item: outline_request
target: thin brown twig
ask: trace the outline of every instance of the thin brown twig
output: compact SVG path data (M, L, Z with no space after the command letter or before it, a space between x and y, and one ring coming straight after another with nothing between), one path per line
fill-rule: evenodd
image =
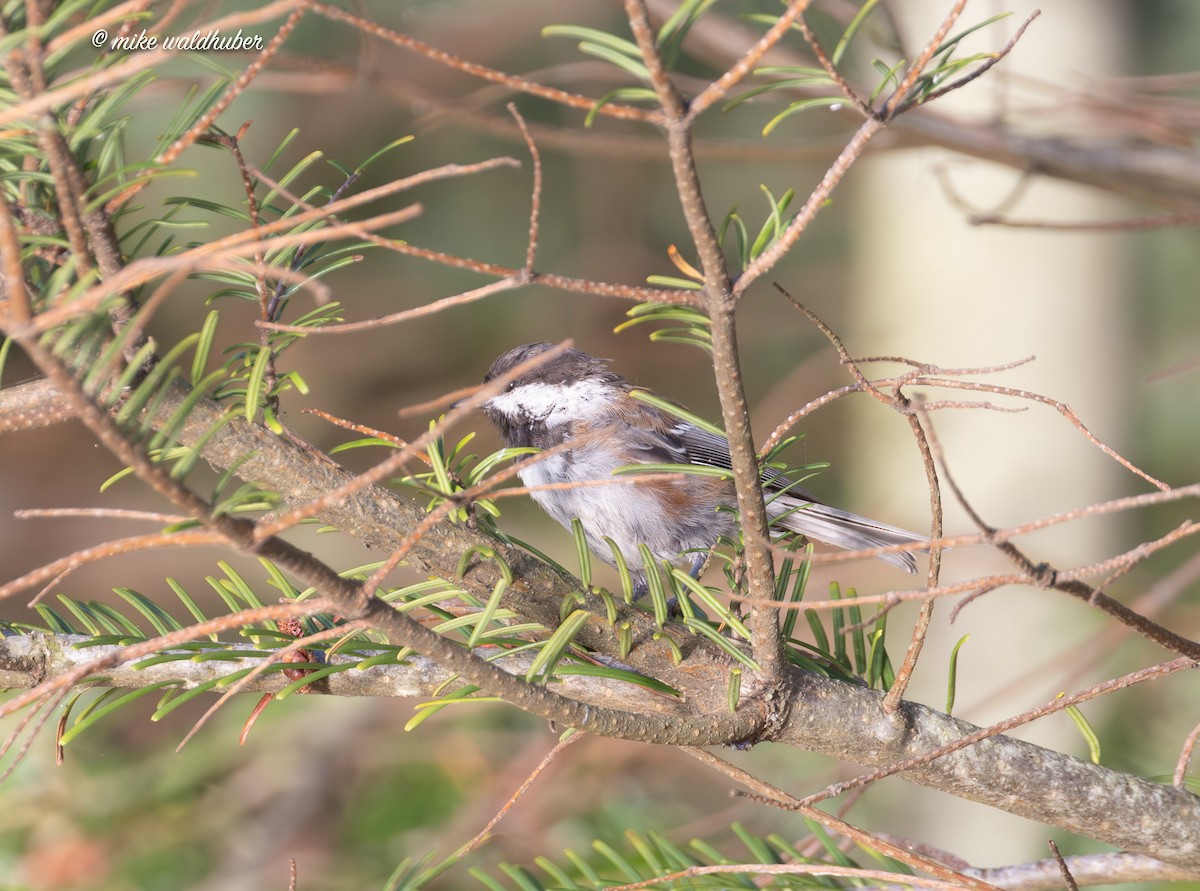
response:
M1124 232L1149 230L1166 228L1171 229L1200 225L1200 213L1192 212L1147 216L1142 216L1113 220L1087 220L1061 221L1021 219L995 214L972 214L967 217L968 224L975 226L993 226L1018 229L1071 232Z
M1048 841L1048 845L1052 853L1054 860L1058 866L1060 873L1068 891L1079 891L1078 886L1073 876L1056 843L1052 839Z
M870 117L875 114L874 110L867 101L862 98L846 80L838 70L824 50L816 36L809 27L805 19L802 17L795 23L820 65L849 102L865 117Z
M1036 360L1036 356L1032 354L1021 358L1007 362L983 366L967 366L947 369L899 355L855 357L854 361L860 366L869 363L894 363L908 365L919 374L930 374L962 376L999 373L1012 370L1030 364Z
M0 784L9 778L23 760L30 750L34 741L69 692L69 688L57 691L54 695L39 703L26 715L0 749L0 756L4 755L26 727L33 725L24 742L14 754L12 760L0 775ZM61 748L56 753L56 762L61 764Z
M1095 447L1116 462L1163 492L1171 489L1170 485L1154 477L1125 458L1097 437L1090 430L1067 404L1048 396L1018 388L1005 387L983 383L951 380L938 380L936 385L954 389L967 389L1033 401L1049 406L1059 413L1070 423Z
M54 590L68 577L80 567L72 567L56 575L47 582L29 601L26 606L30 608L34 608Z
M977 391L1035 402L1052 408L1060 414L1094 446L1123 467L1162 491L1171 490L1170 485L1154 477L1122 456L1092 433L1067 404L1033 391L973 381L965 381L943 376L954 373L979 373L979 371L944 370L895 357L883 357L876 359L862 359L855 362L880 361L905 361L915 366L915 370L905 375L868 381L865 385L858 383L846 385L811 401L782 422L767 440L763 448L764 452L777 445L789 429L812 412L852 393L867 392L886 404L893 405L893 400L881 392L881 388L908 385ZM1021 360L1011 365L995 367L1002 371L1029 360Z
M458 849L456 854L459 858L465 856L477 848L487 839L494 828L509 812L517 802L565 748L588 735L584 733L571 733L558 741L542 760L524 780L499 810L475 836Z
M925 386L937 386L941 380L928 375L965 375L1002 372L1033 361L1033 356L1000 365L971 368L941 369L903 357L857 357L854 362L859 365L876 362L892 362L912 365L914 370L899 376L872 379L871 384L876 388L891 387L913 384ZM867 392L855 382L828 392L793 412L775 428L765 442L760 454L765 454L775 447L800 420L817 410L837 400L854 393Z
M597 108L597 100L540 84L471 62L365 18L324 3L313 3L312 10L333 20L347 23L370 35L417 53L431 60L485 81L501 84L515 91L535 95L560 105L625 120L655 122L659 118L654 112L617 103L608 103Z
M110 557L132 553L139 551L167 547L186 547L218 545L227 543L228 539L221 533L210 529L186 529L168 533L158 532L114 540L79 550L28 572L0 586L0 600L86 564Z
M302 408L301 413L316 416L335 426L346 429L371 437L381 439L402 448L408 444L406 440L385 431L337 417L327 412L313 408ZM419 454L416 456L424 460L425 456Z
M1091 606L1098 608L1159 645L1196 658L1200 655L1200 645L1173 632L1103 593L1101 589L1118 576L1157 551L1200 530L1200 525L1187 521L1169 533L1150 542L1146 542L1120 555L1087 567L1086 575L1081 569L1057 571L1045 564L1036 565L1012 542L1000 539L995 528L988 524L968 500L949 472L946 459L930 426L931 443L939 455L944 472L957 499L984 536L1032 580L1084 600ZM1103 573L1109 576L1098 588L1085 585L1080 579Z
M450 309L473 303L491 296L520 287L528 283L528 278L519 271L514 275L505 277L489 284L394 313L360 321L328 324L315 328L307 326L260 320L255 324L265 331L271 331L328 335L354 333L373 330L386 326L403 323Z
M939 582L943 549L935 543L943 535L943 512L941 490L936 465L925 429L929 422L926 415L924 425L920 413L908 415L908 420L921 454L926 473L930 501L931 523L930 539L934 542L931 546L926 588L935 588ZM894 712L899 706L915 668L930 625L936 599L928 596L922 603L910 637L910 642L900 666L895 673L895 679L884 698L883 707L886 712Z
M396 414L398 418L419 417L426 418L430 413L446 408L454 407L457 403L477 392L482 385L468 385L448 392L420 403L410 403L397 410Z
M728 864L716 866L696 866L660 875L653 879L627 884L608 886L610 891L637 891L641 889L662 888L664 883L674 883L685 879L709 875L746 874L769 876L797 875L814 876L840 876L864 881L881 882L893 882L898 878L895 872L825 864ZM960 881L945 881L906 875L902 877L905 885L942 891L958 891L963 887Z
M911 401L902 395L898 386L893 397L886 396L866 378L838 335L809 308L797 300L776 282L774 287L819 329L832 344L841 362L855 379L857 386L884 404L891 406L906 416L921 455L926 475L930 500L931 530L930 558L926 586L927 590L937 588L940 576L942 549L938 542L943 533L943 513L940 487L935 460L920 417L913 409ZM898 708L916 665L931 622L935 601L933 595L923 599L905 656L883 701L884 711L891 713Z
M909 92L934 55L965 8L967 0L957 0L944 18L938 29L926 44L920 56L909 67L903 79L881 109L879 115L886 120L890 120L903 111Z
M530 154L533 171L529 224L525 262L523 269L527 274L533 272L538 247L539 221L543 180L543 172L540 154L536 144L523 117L519 112L515 104L510 102L506 107L516 122Z
M1186 738L1177 761L1173 776L1173 784L1178 787L1184 788L1187 779L1189 766L1192 755L1200 739L1200 724L1197 724Z
M189 518L182 515L140 510L113 508L44 508L42 509L18 509L13 512L14 517L20 519L82 517L100 519L116 519L145 521L168 524L184 522Z
M714 103L727 95L731 89L747 77L758 63L787 33L793 25L804 27L803 14L812 0L790 0L786 8L766 32L734 62L726 72L706 86L688 105L688 117L694 120Z
M996 887L980 879L971 877L921 854L905 849L803 802L795 797L749 772L701 748L683 746L683 751L710 767L724 774L772 803L782 803L831 830L842 834L865 847L895 859L911 867L925 871L938 878L961 883L961 887L978 891L997 891Z
M985 532L941 537L936 543L944 548L955 548L969 545L992 544L1086 517L1102 515L1200 497L1200 483L1159 492L1147 493L1090 504L1084 507L1049 515L1011 527ZM920 550L929 545L917 543L858 550L817 553L810 558L813 563L837 563L869 557ZM1066 578L1075 579L1094 574L1107 564L1107 560L1101 563L1088 564L1067 572ZM1136 553L1136 548L1127 553Z
M1027 406L1014 407L997 405L987 400L936 400L922 403L923 412L929 413L941 410L966 410L977 409L1014 414L1029 411Z
M35 720L36 712L46 706L46 701L44 700L35 704L34 708L24 715L17 723L17 725L0 744L0 758L5 757L16 743L28 725Z

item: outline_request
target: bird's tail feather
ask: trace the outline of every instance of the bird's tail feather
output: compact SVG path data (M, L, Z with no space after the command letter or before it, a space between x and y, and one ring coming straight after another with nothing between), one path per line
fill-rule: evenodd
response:
M879 522L823 504L805 502L780 495L769 504L769 513L776 518L776 525L818 541L850 550L854 550L912 543L929 543L925 536ZM877 555L881 559L912 574L918 570L915 558L910 551Z

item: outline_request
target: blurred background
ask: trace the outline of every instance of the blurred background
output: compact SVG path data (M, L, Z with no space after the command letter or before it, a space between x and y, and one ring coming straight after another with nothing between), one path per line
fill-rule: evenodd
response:
M931 146L927 131L900 123L852 170L790 257L745 297L738 318L745 376L759 441L797 407L851 381L828 342L769 286L776 280L833 326L854 356L901 356L950 369L1037 360L978 378L1065 402L1098 437L1160 480L1179 485L1196 481L1199 246L1194 228L1067 232L968 224L969 214L999 211L1019 220L1077 223L1160 213L1185 205L1147 202ZM288 857L297 858L301 888L379 888L403 858L447 853L478 831L556 740L554 731L504 705L448 710L406 734L414 702L296 698L272 705L241 748L236 735L256 697L243 697L178 755L169 754L203 706L153 725L132 707L78 739L55 767L52 734L45 731L5 787L0 817L0 888L239 889L287 887ZM285 163L317 151L352 168L395 138L417 137L370 168L357 190L443 164L513 155L523 167L423 185L382 210L419 200L423 216L391 233L416 245L519 268L524 258L531 176L526 150L503 104L514 100L532 126L545 164L537 270L632 285L675 270L667 255L672 244L691 258L663 147L650 128L603 119L585 130L580 113L482 82L313 15L297 28L279 58L218 121L227 133L250 121L242 152L261 164L295 127ZM494 356L522 342L571 339L627 376L711 418L720 417L707 356L693 347L650 343L645 326L614 333L630 306L620 301L531 287L397 326L351 335L313 336L286 355L312 388L285 401L287 423L323 449L352 437L300 411L309 406L408 437L424 430L429 418L398 419L397 410L479 381ZM1010 57L931 111L959 125L1085 144L1194 148L1200 8L1186 0L1061 0L1046 7ZM730 823L796 840L807 832L801 819L729 798L727 781L672 750L591 738L571 747L508 817L474 863L527 862L602 838L620 848L624 830L664 829L680 845L695 837L740 854ZM967 607L952 625L943 602L910 697L943 708L948 652L963 634L955 715L984 724L1164 657L1162 653L1060 593L1006 587ZM951 472L988 523L1006 527L1151 487L1100 453L1052 407L1031 404L1021 415L969 408L933 416ZM367 17L473 62L596 97L625 81L612 67L579 54L573 40L540 36L543 25L569 22L625 33L617 4L534 0L361 3ZM137 531L108 520L11 520L18 508L92 505L164 508L133 482L96 492L118 465L77 424L2 437L0 445L0 562L9 578L87 544ZM779 105L751 103L705 117L697 139L707 202L715 219L734 207L751 222L768 214L761 188L806 196L858 124L853 113L811 110L760 136ZM859 395L808 416L791 460L832 463L809 487L837 505L911 529L929 528L929 499L922 464L904 418ZM929 842L981 867L1042 858L1051 837L1070 855L1097 845L889 779L848 814L864 827ZM1107 766L1146 776L1167 776L1200 705L1194 679L1179 676L1087 705ZM326 281L351 321L386 315L487 283L483 276L373 249ZM1188 505L1082 520L1020 539L1032 557L1062 568L1101 560L1168 531L1190 515ZM1200 634L1196 547L1185 540L1114 583L1108 592L1191 638ZM160 598L168 574L199 594L221 554L184 551L131 557L77 571L56 592L102 600L115 582ZM129 157L145 156L191 86L211 82L207 64L183 58L134 99ZM857 772L820 756L766 746L727 756L796 795ZM683 71L699 79L725 69L746 15L778 4L725 2L713 10L722 23L698 36ZM237 205L243 199L238 171L226 152L196 146L179 160L196 178L167 188ZM573 541L530 502L507 501L502 525L571 566ZM809 597L822 597L833 579L872 594L912 582L876 560L815 571ZM1002 47L1036 4L984 0L970 5L960 28L1012 10L972 39L970 51ZM158 314L156 335L169 339L199 326L210 287L194 281ZM950 3L924 0L891 6L909 46L922 46ZM1086 758L1086 743L1064 714L1016 734ZM947 555L946 582L1006 569L1000 555L970 546ZM296 540L341 567L373 558L342 536L301 533ZM222 342L248 338L256 307L222 304ZM902 655L914 611L900 608L890 620L893 659ZM454 433L479 432L471 450L484 454L499 444L482 416ZM813 27L834 38L838 3L818 4ZM947 491L947 533L975 531ZM307 182L341 183L336 169L315 165ZM151 213L168 192L154 186L139 201ZM23 603L7 602L0 617L29 620ZM216 219L200 238L231 232L235 222ZM5 370L5 386L29 373L16 361ZM472 887L461 869L439 887ZM352 451L345 463L362 468L369 456ZM894 362L868 367L879 375L903 368ZM1152 85L1130 78L1180 74ZM929 399L972 398L952 390Z

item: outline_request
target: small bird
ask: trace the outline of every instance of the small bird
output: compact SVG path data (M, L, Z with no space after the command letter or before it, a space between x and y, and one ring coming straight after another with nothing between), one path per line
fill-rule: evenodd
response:
M634 385L608 368L608 362L570 348L511 381L505 390L481 405L509 447L548 448L575 441L579 443L518 471L527 487L612 479L615 469L638 464L689 464L729 469L731 462L727 440L631 396ZM607 537L621 550L639 592L644 594L646 571L637 545L645 544L655 559L686 567L695 577L719 537L736 535L735 514L736 497L733 481L710 476L684 475L675 480L547 489L531 492L533 499L553 518L570 529L572 518L579 518L589 549L601 560L616 565ZM781 528L849 550L928 541L923 536L828 506L770 467L762 472L768 514ZM484 379L484 384L554 347L544 342L519 346L496 358ZM880 555L881 559L908 572L916 572L915 558L908 552Z

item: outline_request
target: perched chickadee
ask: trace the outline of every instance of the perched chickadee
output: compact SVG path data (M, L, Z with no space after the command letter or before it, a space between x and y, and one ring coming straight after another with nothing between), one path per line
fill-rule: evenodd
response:
M608 368L608 362L570 348L509 383L505 391L483 403L483 410L496 425L508 446L544 449L578 440L579 448L567 448L518 472L526 486L612 479L615 469L631 465L669 463L731 468L728 441L631 396L635 386ZM645 588L645 570L637 545L645 544L656 560L665 560L698 573L708 551L722 535L734 537L737 519L728 509L737 505L733 481L689 474L673 481L555 488L532 492L533 499L552 517L570 529L572 518L579 518L591 552L606 562L615 563L606 536L620 549L640 590ZM841 548L858 549L927 541L926 537L827 506L775 470L763 471L768 514L780 527ZM494 360L484 383L553 348L548 342L518 346ZM879 558L911 573L917 570L911 553L894 553Z

